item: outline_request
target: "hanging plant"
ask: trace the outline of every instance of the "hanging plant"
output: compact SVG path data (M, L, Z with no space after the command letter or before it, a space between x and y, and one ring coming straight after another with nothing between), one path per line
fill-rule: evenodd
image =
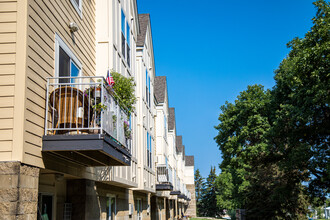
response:
M126 110L129 115L133 110L134 112L134 105L136 101L136 98L134 94L136 85L134 81L133 77L125 77L120 74L116 72L112 71L111 74L115 82L113 88L119 99L119 103L122 108Z

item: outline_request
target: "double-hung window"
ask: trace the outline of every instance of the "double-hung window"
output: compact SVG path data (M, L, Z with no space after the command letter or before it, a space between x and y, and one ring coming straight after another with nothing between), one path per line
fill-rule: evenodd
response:
M74 78L59 78L59 83L76 83L76 79L74 77L77 77L81 75L81 70L82 66L81 64L74 54L64 42L58 35L55 36L56 54L56 59L55 57L56 62L55 73L56 77L72 77Z
M166 139L167 135L167 120L165 114L164 116L164 136Z
M121 46L122 54L124 58L124 60L125 58L129 67L130 65L130 56L130 26L129 25L126 17L123 10L121 10Z
M150 95L151 91L150 93L150 79L147 69L146 72L146 100L150 108L151 104L151 102L150 97L151 99Z
M116 197L111 195L112 196L108 196L107 199L106 209L107 213L107 220L115 220L116 216Z
M151 134L150 136L149 132L147 132L147 163L148 167L152 168L152 145Z

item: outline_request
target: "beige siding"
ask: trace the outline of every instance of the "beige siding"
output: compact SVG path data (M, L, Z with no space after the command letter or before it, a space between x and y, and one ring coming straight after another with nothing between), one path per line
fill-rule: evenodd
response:
M14 107L14 92L15 88L14 85L15 81L16 43L17 15L17 2L8 0L9 1L0 1L0 161L7 161L11 159L12 153L12 149L13 129Z
M83 13L82 20L69 0L61 1L52 1L28 0L27 35L27 46L26 93L24 135L24 147L23 162L38 166L43 167L43 163L41 154L42 142L42 137L44 133L45 104L46 100L46 81L47 77L54 76L55 64L55 33L57 33L76 56L82 64L82 71L84 75L95 75L95 0L83 1ZM78 24L80 30L74 33L74 42L68 27L69 22L74 22ZM5 45L4 48L9 51L12 49L10 45ZM12 28L8 26L2 28ZM6 122L10 125L10 120Z

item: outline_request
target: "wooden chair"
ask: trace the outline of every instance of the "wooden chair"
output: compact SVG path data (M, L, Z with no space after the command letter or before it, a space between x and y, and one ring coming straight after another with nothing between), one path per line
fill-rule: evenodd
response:
M54 118L53 124L56 124L55 128L62 128L62 130L55 130L53 134L60 134L67 133L73 130L67 130L64 128L77 128L77 134L84 128L88 128L91 121L93 112L88 99L81 90L73 87L67 86L62 86L56 89L50 94L49 103L51 108L52 118ZM82 114L79 115L80 111Z

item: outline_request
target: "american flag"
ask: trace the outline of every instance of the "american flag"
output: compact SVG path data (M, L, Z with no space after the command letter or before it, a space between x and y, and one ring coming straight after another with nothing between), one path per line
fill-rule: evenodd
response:
M110 72L108 69L106 80L110 87L113 87L115 83L113 77L112 77Z

